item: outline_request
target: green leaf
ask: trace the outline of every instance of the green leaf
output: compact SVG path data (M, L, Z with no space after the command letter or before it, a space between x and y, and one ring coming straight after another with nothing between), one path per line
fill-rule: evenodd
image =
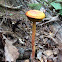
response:
M45 4L43 5L48 6L48 3L46 2L43 3Z
M42 0L41 0L39 1L44 1Z
M48 2L52 2L52 0L48 0Z
M62 8L59 12L62 16Z
M14 14L9 14L11 16Z
M57 10L62 9L62 7L60 3L58 3L52 2L51 5Z
M36 3L33 4L29 4L27 5L33 9L39 10L41 7L41 3L35 4Z
M43 2L45 0L39 0Z
M62 2L62 0L55 0L58 2Z

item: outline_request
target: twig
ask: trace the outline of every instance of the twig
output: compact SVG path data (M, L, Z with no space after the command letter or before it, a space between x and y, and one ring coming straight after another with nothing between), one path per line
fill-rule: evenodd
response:
M57 39L54 39L52 36L48 35L49 36L43 36L51 39L57 44L59 43L55 40Z
M4 52L1 48L0 51L2 54Z
M0 25L1 26L5 20L5 17L4 16L1 22Z
M15 10L19 10L22 6L22 5L15 7L10 6L2 4L0 4L0 6L6 8Z
M54 35L54 38L58 32L62 26L61 25L59 29L58 27L58 29Z
M60 21L58 17L58 14L57 16L49 18L42 19L44 20L42 21L46 20L50 20L41 24L40 22L41 26L48 23L58 21Z

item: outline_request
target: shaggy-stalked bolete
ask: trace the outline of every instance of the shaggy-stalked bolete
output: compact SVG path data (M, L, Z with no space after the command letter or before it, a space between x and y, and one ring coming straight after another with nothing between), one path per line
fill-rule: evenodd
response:
M38 10L30 10L26 12L26 16L27 16L29 20L33 22L32 31L32 59L35 58L35 39L36 27L36 22L40 22L44 17L45 19L45 14L42 12Z

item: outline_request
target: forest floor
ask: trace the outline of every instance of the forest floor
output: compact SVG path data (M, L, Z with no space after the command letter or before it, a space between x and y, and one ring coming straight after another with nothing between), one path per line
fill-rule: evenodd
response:
M2 31L4 36L16 47L17 47L18 51L19 49L20 55L19 53L20 56L17 60L17 62L29 62L29 59L31 55L32 50L31 47L32 46L31 43L32 27L32 22L29 21L26 16L25 13L27 10L26 8L22 10L25 10L23 12L21 9L21 11L16 10L18 11L7 9L0 7L1 11L0 9L0 23L1 23L3 19L4 19L4 20L0 27L0 31ZM62 62L62 59L59 57L62 57L62 26L61 28L62 24L62 21L58 21L60 22L53 22L42 25L42 22L37 22L36 25L36 33L35 42L36 50L36 54L35 58L36 62L41 62L45 61L46 62L48 59L48 61L51 60L53 62ZM18 24L15 23L19 22L18 23Z

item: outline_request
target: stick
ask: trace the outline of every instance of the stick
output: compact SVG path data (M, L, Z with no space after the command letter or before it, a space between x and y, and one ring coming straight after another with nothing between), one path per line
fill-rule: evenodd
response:
M6 8L15 10L19 10L22 6L22 5L15 7L10 6L2 4L0 4L0 6Z

